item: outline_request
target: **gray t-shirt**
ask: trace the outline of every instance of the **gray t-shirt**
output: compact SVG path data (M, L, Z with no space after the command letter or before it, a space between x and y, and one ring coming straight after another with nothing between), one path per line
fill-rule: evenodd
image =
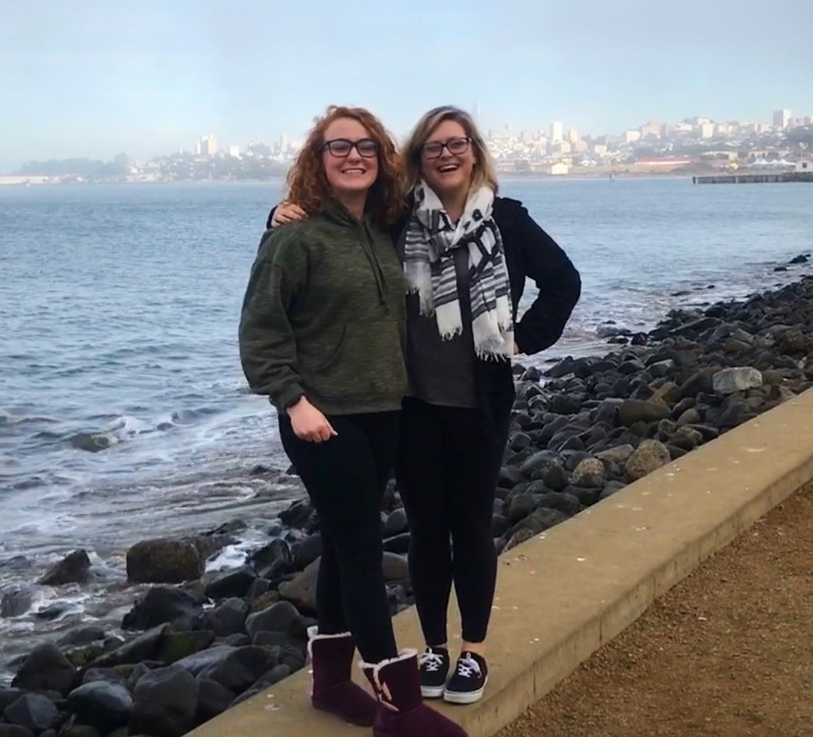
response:
M435 315L425 316L420 315L418 294L407 295L407 338L406 359L408 378L407 396L415 397L431 404L445 406L465 408L479 408L475 379L475 354L473 338L469 289L468 248L455 248L454 255L463 332L448 340L442 340L439 333Z

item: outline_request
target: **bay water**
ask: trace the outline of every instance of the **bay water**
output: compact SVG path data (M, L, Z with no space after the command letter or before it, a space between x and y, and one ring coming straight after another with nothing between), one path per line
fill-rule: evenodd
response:
M98 569L120 577L123 550L138 539L202 530L238 516L250 523L245 538L301 492L283 473L288 464L279 444L274 415L265 398L250 395L238 363L237 328L243 292L270 206L281 196L282 181L261 184L83 185L0 188L0 592L29 580L70 549L85 547ZM523 361L541 366L557 356L608 352L599 334L608 322L635 331L650 329L669 309L707 304L782 284L809 270L804 264L778 273L773 268L813 249L813 186L805 184L695 186L685 177L605 180L504 180L501 194L519 199L567 252L583 276L583 295L563 338L552 350ZM0 640L13 631L11 624L0 619ZM271 472L251 475L259 463ZM529 282L525 301L534 295Z

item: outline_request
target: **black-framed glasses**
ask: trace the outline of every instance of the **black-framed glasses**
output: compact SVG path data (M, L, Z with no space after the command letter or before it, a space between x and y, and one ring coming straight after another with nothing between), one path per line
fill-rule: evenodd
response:
M465 153L468 149L471 142L471 137L455 137L444 142L436 141L429 142L424 144L421 150L421 154L424 159L432 159L439 158L442 154L444 148L448 150L451 155L459 155Z
M339 158L344 158L350 155L351 151L355 148L360 157L367 158L371 158L377 156L379 149L379 145L378 141L369 138L365 138L354 141L342 138L338 138L327 141L323 144L322 148L327 150L333 156Z

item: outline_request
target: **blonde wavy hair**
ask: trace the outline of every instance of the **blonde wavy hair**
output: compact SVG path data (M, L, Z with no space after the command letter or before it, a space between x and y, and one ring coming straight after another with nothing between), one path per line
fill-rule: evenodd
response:
M483 138L470 115L458 107L447 105L434 108L425 113L419 120L408 137L402 149L404 185L405 191L412 191L421 179L422 150L429 137L440 124L447 120L453 120L461 125L475 150L475 165L472 172L471 187L489 186L496 195L498 188L498 184L494 164Z
M327 180L322 158L325 131L334 120L346 118L355 120L365 127L372 138L379 143L378 162L379 168L378 175L368 194L367 207L373 218L386 227L395 222L402 214L405 203L400 160L394 140L378 118L362 107L329 106L323 116L316 118L313 127L287 176L288 188L286 201L296 203L309 213L319 212L323 207L325 200L331 197L331 188Z

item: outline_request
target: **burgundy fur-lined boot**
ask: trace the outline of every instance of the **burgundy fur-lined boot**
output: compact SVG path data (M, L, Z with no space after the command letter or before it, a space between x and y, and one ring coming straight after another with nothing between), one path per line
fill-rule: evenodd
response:
M352 636L348 633L325 635L317 634L317 627L310 627L308 631L309 640L308 649L310 655L313 674L313 685L311 701L314 708L331 713L354 725L368 727L374 724L378 706L376 700L362 688L351 681L351 671L355 649Z
M379 704L373 727L373 737L468 737L467 733L456 723L424 704L422 700L418 669L417 654L416 650L403 650L399 657L373 664L361 663L365 674L375 690Z

